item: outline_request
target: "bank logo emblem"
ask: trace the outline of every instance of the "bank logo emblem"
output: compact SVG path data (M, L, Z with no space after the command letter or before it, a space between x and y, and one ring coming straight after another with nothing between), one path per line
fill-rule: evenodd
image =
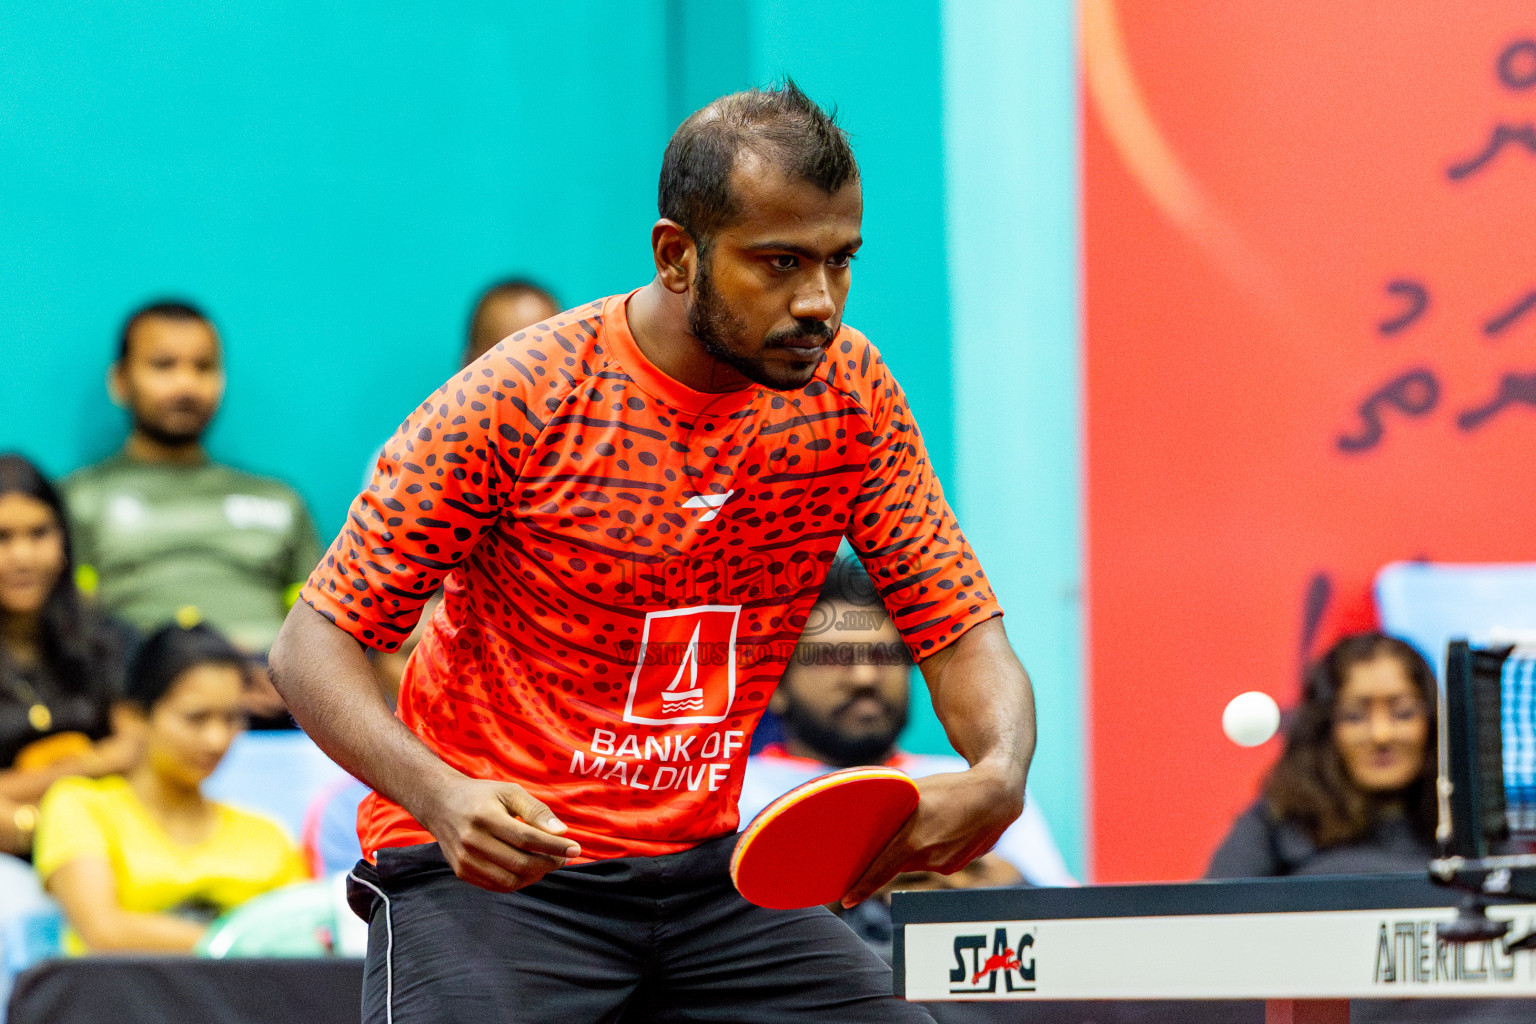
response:
M626 722L650 725L701 724L724 721L734 700L736 664L736 637L741 605L705 605L647 613L623 717Z
M1033 957L1034 935L1029 930L1021 931L1015 943L1010 944L1007 929L999 926L989 938L986 934L964 934L955 936L953 946L955 966L949 971L949 993L954 995L1005 992L1033 992L1036 987L1036 965Z

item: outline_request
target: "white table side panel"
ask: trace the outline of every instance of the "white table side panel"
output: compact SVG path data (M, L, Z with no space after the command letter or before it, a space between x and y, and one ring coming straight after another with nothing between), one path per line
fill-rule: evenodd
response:
M905 924L905 995L912 1000L1064 999L1213 999L1479 997L1536 996L1536 955L1526 951L1508 955L1489 942L1453 948L1437 942L1434 924L1454 917L1453 908L1404 909ZM1536 929L1536 906L1491 907L1489 916L1513 921L1512 938ZM1004 960L1010 953L1019 966L986 971L986 961L998 953L998 928L1005 929ZM964 964L965 978L951 981L958 962Z

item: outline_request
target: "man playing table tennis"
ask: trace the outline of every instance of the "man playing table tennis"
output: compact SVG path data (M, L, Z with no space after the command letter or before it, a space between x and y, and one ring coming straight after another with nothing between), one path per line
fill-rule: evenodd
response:
M991 845L1020 811L1035 732L1029 680L1006 642L994 596L942 496L902 393L870 341L841 322L863 210L857 165L842 130L791 83L721 98L683 122L663 155L652 282L634 292L595 301L508 338L447 383L402 424L271 652L276 682L300 723L340 764L377 791L358 812L365 859L352 874L354 904L372 920L364 997L366 1021L926 1021L923 1010L892 999L889 970L826 910L768 910L743 901L727 878L746 748L844 535L864 562L932 690L934 706L970 770L922 779L918 809L847 897L857 902L902 869L954 870ZM389 651L410 633L423 601L441 583L445 594L405 672L395 718L379 694L361 645ZM807 864L837 835L806 843Z

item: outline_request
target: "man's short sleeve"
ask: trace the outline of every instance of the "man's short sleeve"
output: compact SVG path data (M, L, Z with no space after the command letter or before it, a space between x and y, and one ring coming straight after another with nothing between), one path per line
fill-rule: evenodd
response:
M413 629L425 602L454 567L464 560L503 513L523 455L537 437L528 411L526 387L505 358L494 351L451 379L409 417L383 449L370 484L352 503L344 526L300 592L300 597L366 646L394 651Z
M95 811L100 795L87 779L65 778L51 786L40 803L34 842L33 859L38 876L46 882L53 872L68 863L86 857L109 858L110 852L105 823Z
M871 449L848 528L848 537L914 657L921 660L941 650L975 624L1003 613L943 494L902 388L877 359L867 380Z

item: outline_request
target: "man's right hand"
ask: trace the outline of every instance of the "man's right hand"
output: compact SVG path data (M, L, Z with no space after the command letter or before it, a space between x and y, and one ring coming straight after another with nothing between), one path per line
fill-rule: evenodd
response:
M417 819L435 837L454 872L461 879L488 890L507 892L527 887L580 854L580 846L572 840L561 837L567 829L546 806L517 784L460 777L444 784L432 797Z
M335 762L380 794L399 803L436 838L456 876L491 891L511 891L530 885L581 853L550 809L517 784L468 778L448 765L392 713L358 641L302 600L293 606L269 654L273 682L300 725Z

